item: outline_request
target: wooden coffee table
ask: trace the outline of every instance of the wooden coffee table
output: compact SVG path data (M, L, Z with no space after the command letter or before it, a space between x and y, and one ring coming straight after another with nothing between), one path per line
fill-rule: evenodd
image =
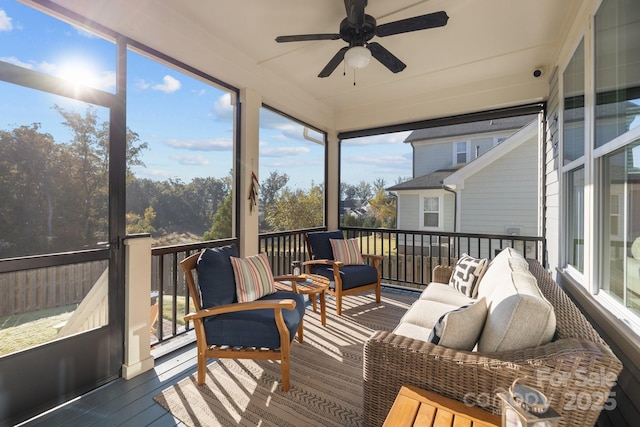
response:
M418 426L442 426L497 427L501 426L501 417L475 407L468 406L461 402L412 386L403 386L400 390L383 426L387 427Z
M326 300L325 296L330 282L326 277L320 275L308 274L303 274L297 277L304 277L307 281L298 281L276 282L276 288L280 290L292 290L297 293L309 295L309 299L312 303L313 311L316 312L317 306L316 299L316 295L319 295L320 303L320 310L321 322L323 326L326 326Z

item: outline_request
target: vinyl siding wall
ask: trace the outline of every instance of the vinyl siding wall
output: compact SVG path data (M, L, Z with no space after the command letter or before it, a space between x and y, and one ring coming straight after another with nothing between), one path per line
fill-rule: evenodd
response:
M459 190L462 202L459 207L460 215L460 232L506 234L507 228L516 227L520 228L519 235L533 236L538 235L538 164L537 135L465 180L464 187Z
M455 198L452 194L437 190L425 190L409 193L411 194L403 194L399 191L398 198L398 224L397 228L401 230L424 230L421 226L421 220L420 216L422 212L421 205L422 197L442 197L441 216L442 214L441 223L443 227L440 231L452 232L454 225L454 214Z
M453 147L452 142L445 142L441 143L417 144L414 147L414 178L425 175L438 170L451 168L453 160Z
M454 139L447 139L440 142L431 141L427 143L418 142L414 143L414 177L422 176L438 170L451 168L456 166L454 159L454 152L457 142L467 142L467 163L476 158L476 147L478 147L478 157L484 154L494 146L494 141L500 138L506 139L516 131L508 132L490 133L478 138L469 139L469 137L461 136Z
M558 152L559 142L559 133L558 119L560 106L558 82L559 68L555 67L550 77L550 88L548 104L545 141L544 167L545 175L544 211L545 226L544 235L546 240L548 267L551 271L555 271L559 264L560 256L560 206L559 161L560 157Z
M419 209L420 198L418 194L403 194L399 191L398 196L398 209L397 228L405 230L419 230L419 219L418 215Z

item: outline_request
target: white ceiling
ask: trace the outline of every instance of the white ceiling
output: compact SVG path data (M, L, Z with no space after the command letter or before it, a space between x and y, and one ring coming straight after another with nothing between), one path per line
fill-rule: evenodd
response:
M375 39L407 65L404 71L394 74L373 59L367 68L357 71L355 87L351 69L344 77L342 64L327 78L318 78L317 74L341 47L347 45L343 40L278 43L274 40L277 35L316 33L337 33L341 21L346 15L343 0L52 0L58 4L128 37L184 62L238 88L247 88L261 95L264 102L323 129L342 131L394 124L540 101L547 98L549 74L557 59L561 45L580 6L581 0L369 0L366 13L376 18L378 24L443 10L449 15L448 25L442 27ZM545 72L541 78L533 78L535 68Z

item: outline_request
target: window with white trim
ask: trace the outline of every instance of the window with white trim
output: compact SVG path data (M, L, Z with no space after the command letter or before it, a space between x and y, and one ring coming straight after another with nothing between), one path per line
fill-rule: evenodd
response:
M441 205L439 197L424 197L422 205L422 226L426 228L438 228L440 225L440 205Z
M469 142L457 142L453 145L455 146L454 161L454 165L464 164L468 162L468 154Z

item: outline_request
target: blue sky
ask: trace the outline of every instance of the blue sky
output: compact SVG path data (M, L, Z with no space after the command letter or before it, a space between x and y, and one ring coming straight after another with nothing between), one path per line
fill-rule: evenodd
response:
M196 177L225 177L232 168L233 112L229 93L133 52L129 52L127 90L128 126L140 135L140 141L148 143L150 148L141 154L146 167L133 170L138 177L157 180L178 179L187 182ZM113 93L115 89L115 45L11 0L0 0L0 60ZM268 110L262 109L260 119L260 166L257 172L262 181L273 171L289 174L291 187L307 188L313 183L322 183L324 170L323 146L303 137L303 126ZM342 181L351 184L383 178L392 185L399 176L411 176L411 146L402 142L408 133L363 138L342 142ZM70 134L60 123L62 118L51 108L54 104L82 113L87 106L75 101L0 82L0 129L10 129L18 125L42 124L42 131L51 133L59 143L68 141ZM97 107L100 118L107 121L108 109Z

